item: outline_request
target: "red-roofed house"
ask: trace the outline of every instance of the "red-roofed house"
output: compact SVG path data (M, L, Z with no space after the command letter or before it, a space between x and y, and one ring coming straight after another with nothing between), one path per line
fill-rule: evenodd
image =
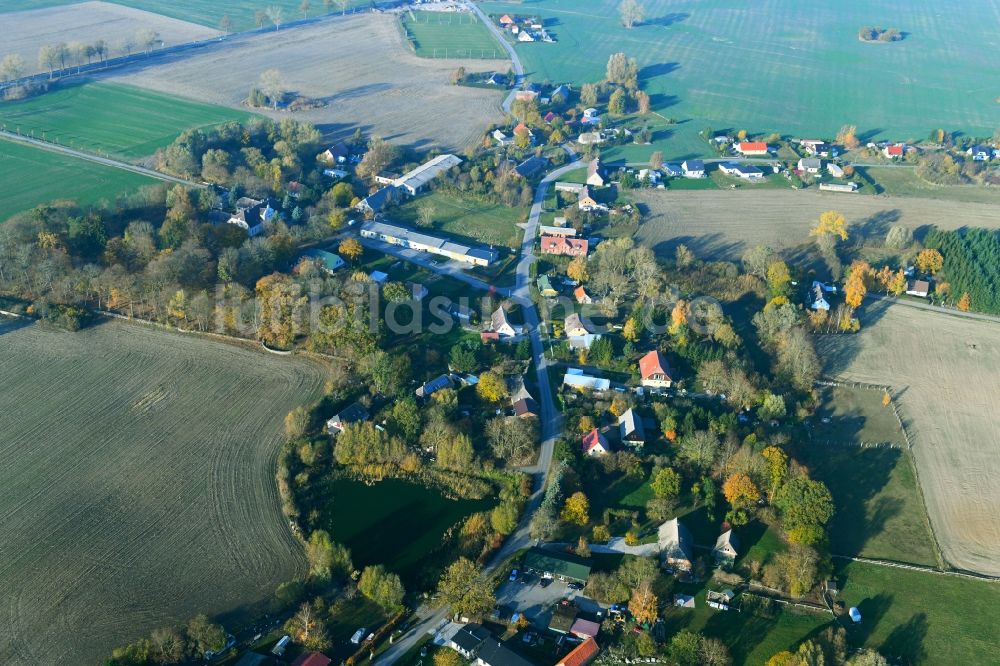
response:
M526 133L529 138L530 143L534 144L535 138L533 133L529 127L525 123L521 122L514 129L513 133L515 137L522 134Z
M610 448L606 439L595 427L591 432L587 433L582 439L583 451L584 455L589 456L601 456L610 453Z
M574 256L587 256L589 242L585 239L568 238L561 236L540 236L541 254L548 254Z
M768 155L768 145L764 142L738 142L735 147L736 151L745 156L764 155Z
M905 150L905 144L900 144L887 145L883 150L883 154L887 157L892 158L899 158L904 156Z
M585 666L595 659L599 652L599 647L593 638L588 638L559 661L555 666Z
M313 652L306 654L302 654L292 662L292 666L329 666L333 660L320 652Z
M672 379L670 375L670 369L665 357L655 350L648 353L640 359L639 365L642 386L660 388L669 388L672 384Z
M543 118L546 123L550 123L559 116L555 112L549 111Z
M600 628L600 624L586 619L578 618L575 621L570 630L570 633L582 639L594 638L598 635Z
M501 26L506 26L510 25L514 23L514 19L509 15L505 14L499 18L499 22Z
M574 295L577 302L583 304L591 304L593 301L591 296L586 292L585 288L581 285L574 290Z

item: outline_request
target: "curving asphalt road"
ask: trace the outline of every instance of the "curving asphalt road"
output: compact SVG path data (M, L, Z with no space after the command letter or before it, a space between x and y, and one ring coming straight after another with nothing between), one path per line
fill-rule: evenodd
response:
M509 55L515 75L515 84L507 97L504 101L501 106L504 113L510 113L511 107L517 92L521 85L524 79L524 72L523 67L514 47L510 44L499 29L479 7L475 2L466 2L466 6L479 17L480 21L486 26L505 49Z

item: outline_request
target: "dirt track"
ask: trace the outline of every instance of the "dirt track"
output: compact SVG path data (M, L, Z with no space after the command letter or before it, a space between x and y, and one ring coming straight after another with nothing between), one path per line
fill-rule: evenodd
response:
M278 584L304 572L303 555L280 511L274 475L283 417L291 408L317 398L324 374L320 367L306 360L277 357L220 343L114 322L76 333L52 332L33 325L23 328L0 320L0 582L0 663L15 666L100 663L113 647L135 639L160 626L179 623L200 612L232 618L251 605L269 598Z
M268 114L277 119L291 117L316 124L328 137L352 133L356 126L394 142L421 147L439 146L456 150L479 140L487 125L500 119L501 92L450 85L449 77L460 64L472 71L508 69L508 61L460 61L417 58L403 42L394 16L365 14L340 18L323 24L232 39L209 52L146 68L139 66L109 74L115 80L208 102L241 108L250 88L265 70L276 68L282 73L287 90L328 102L324 108L294 113L280 112Z
M946 560L955 567L1000 576L1000 496L1000 393L996 389L996 368L1000 367L1000 325L879 302L866 304L861 334L821 339L821 355L826 359L828 374L844 379L892 385L896 389L908 431L914 441L914 453L930 519Z
M650 217L640 226L639 237L642 243L663 254L671 255L678 244L685 243L701 258L736 259L753 245L764 244L779 249L791 248L809 241L808 234L822 212L833 209L843 213L851 226L849 231L880 242L891 226L902 223L915 231L932 224L948 230L969 225L1000 229L1000 206L911 197L877 197L865 195L783 190L752 190L748 187L740 190L679 191L637 190L634 198L649 207Z
M90 43L103 38L110 48L109 57L123 55L122 44L126 39L134 39L137 32L146 28L157 31L166 46L197 40L208 39L222 33L211 28L111 3L92 1L66 6L2 14L5 42L0 48L0 57L10 53L18 53L24 58L28 74L46 71L38 62L39 47L49 44L80 42ZM66 65L72 65L77 62L71 58Z

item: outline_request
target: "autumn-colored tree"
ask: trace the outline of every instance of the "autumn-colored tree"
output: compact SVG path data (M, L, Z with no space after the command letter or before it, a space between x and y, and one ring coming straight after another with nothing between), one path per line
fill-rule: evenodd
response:
M836 142L849 150L856 148L859 144L859 141L856 135L856 125L844 125L839 131L836 138Z
M768 484L767 490L769 500L773 500L774 495L783 483L788 473L788 455L781 449L773 446L769 446L764 449L761 454L767 462Z
M737 133L737 139L741 142L746 140L748 134L747 130L743 129L740 129Z
M891 396L889 392L884 392L882 400L882 404L884 407L888 407L891 403Z
M583 492L578 491L566 499L566 500L559 516L567 522L581 526L586 525L589 520L589 500Z
M671 500L677 498L680 492L681 477L676 471L670 468L665 467L656 471L652 478L650 485L656 497Z
M971 304L971 300L968 292L965 292L960 298L957 304L957 308L961 311L966 312L970 310Z
M656 621L658 614L658 600L655 594L654 594L648 581L644 581L639 587L634 590L628 606L630 612L638 624L651 624Z
M579 256L570 261L566 269L567 275L570 279L580 282L585 282L590 277L587 268L587 261L585 257Z
M578 428L579 432L583 433L587 433L591 431L595 428L595 423L593 417L588 415L584 415L579 418L578 424Z
M845 285L845 302L852 308L856 308L860 306L867 292L867 284L872 272L870 265L866 262L862 260L855 260L851 266L848 278Z
M820 237L825 236L834 236L839 237L842 241L848 239L848 233L846 229L846 219L842 214L833 210L824 212L820 216L817 225L809 233L810 236Z
M363 255L363 248L360 242L357 239L349 238L342 241L338 247L338 252L349 261L354 262Z
M495 370L490 370L480 375L479 381L476 385L476 393L484 400L495 403L499 402L508 395L508 390L504 379L501 373Z
M622 334L625 340L631 342L638 340L638 323L634 317L630 317L623 326Z
M680 332L682 327L686 325L688 320L687 315L687 301L682 299L677 301L671 313L671 324L668 331L671 335L676 335Z
M746 473L739 472L729 476L723 484L723 493L729 503L735 511L744 511L754 505L760 498L760 492L750 477Z
M787 296L790 290L791 276L787 264L779 260L769 264L767 268L767 284L772 298Z
M936 274L943 266L943 257L939 251L935 249L923 249L917 256L915 262L918 269L924 273Z
M650 109L650 96L643 91L637 91L635 94L639 114L644 115L648 113ZM661 162L654 168L659 168Z
M433 662L434 666L462 666L465 662L458 653L453 650L447 649L440 649L434 653Z
M766 666L801 666L801 662L796 655L788 651L782 651L772 656L766 663Z
M608 541L611 537L610 532L607 526L601 524L594 527L592 531L592 540L596 543L603 543Z

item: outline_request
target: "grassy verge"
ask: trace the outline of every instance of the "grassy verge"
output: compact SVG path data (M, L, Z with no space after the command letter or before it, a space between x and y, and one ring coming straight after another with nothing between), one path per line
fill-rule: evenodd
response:
M442 232L461 241L473 243L499 245L514 249L519 248L522 232L516 225L527 218L527 208L511 208L498 204L487 203L452 191L435 191L406 202L392 213L394 220L416 227L421 207L430 206L434 212L432 225L426 229L429 233Z

